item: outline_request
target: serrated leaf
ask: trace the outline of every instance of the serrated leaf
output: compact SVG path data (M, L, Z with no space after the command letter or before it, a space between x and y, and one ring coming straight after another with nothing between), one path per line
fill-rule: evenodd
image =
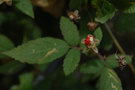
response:
M91 60L83 64L82 65L80 68L80 72L87 74L94 74L100 72L100 71L104 66L104 65L103 61L99 60Z
M3 74L7 75L8 74L14 74L18 72L19 71L24 68L25 65L22 63L16 61L12 61L7 64L3 65L0 66L0 73Z
M107 65L107 67L111 68L115 68L119 67L119 64L117 60L116 59L115 55L114 54L109 56L108 56L105 61ZM120 54L117 55L120 56L125 56L125 59L127 63L128 64L132 62L132 57L128 55L125 55L127 56Z
M12 41L10 40L5 36L1 34L0 35L0 58L4 58L8 57L3 54L2 53L2 52L10 50L15 47L14 46L14 45Z
M78 45L78 44L80 40L79 33L75 24L67 18L65 17L61 17L60 23L60 27L62 34L63 35L65 40L71 45L75 46Z
M16 48L10 51L4 53L7 55L12 57L21 62L26 62L32 64L36 63L41 64L49 62L51 62L56 59L59 58L65 54L69 48L69 46L63 41L62 40L49 37L45 37L47 38L42 38L35 40L29 42L20 46L19 46Z
M125 14L123 13L119 15L114 23L114 29L118 31L125 32L135 32L135 28L134 30L135 26L135 14ZM123 20L123 18L124 18L124 19Z
M126 13L135 13L135 4L130 5L126 10L123 11Z
M102 24L106 22L113 17L116 11L117 11L113 5L107 1L105 1L102 6L100 10L98 12L97 10L97 15L98 15L95 19L95 21L102 23Z
M33 90L33 86L32 83L33 85L34 74L32 73L25 73L23 74L19 77L20 81L20 88L19 86L20 90Z
M74 71L78 65L78 64L80 60L80 51L77 49L71 49L66 56L64 60L63 67L63 69L65 73L65 75L68 75Z
M95 38L99 40L99 44L101 42L103 35L102 31L100 27L98 27L95 31L94 33L95 37Z
M33 18L34 18L34 13L32 4L30 0L18 0L15 4L15 5L20 11L29 16Z
M104 70L103 70L100 78L97 86L98 86L99 90L122 90L122 87L121 82L119 78L115 72L116 71L112 71L114 70L108 68L104 68Z

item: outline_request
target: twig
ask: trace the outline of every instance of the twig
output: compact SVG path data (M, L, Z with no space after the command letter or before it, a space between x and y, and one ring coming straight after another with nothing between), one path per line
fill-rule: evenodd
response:
M120 52L121 54L126 55L125 51L123 49L113 34L110 28L106 22L104 25L106 28L106 29L110 35L114 43ZM135 75L135 69L132 63L128 64L133 74Z
M100 54L101 53L97 53L92 49L91 49L95 54L96 55L103 61L105 66L107 66L106 62L105 61L105 57Z
M70 48L75 48L79 50L83 50L82 49L81 47L70 46Z

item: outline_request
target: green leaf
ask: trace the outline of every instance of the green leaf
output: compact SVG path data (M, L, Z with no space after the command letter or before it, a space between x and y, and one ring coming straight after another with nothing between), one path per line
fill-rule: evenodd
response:
M65 17L61 17L60 24L61 31L63 36L64 36L64 38L69 44L74 46L78 45L78 44L80 40L79 33L75 24L67 18Z
M12 57L21 62L26 62L32 64L36 63L41 64L49 62L51 62L56 59L59 58L65 54L69 48L69 46L63 41L62 40L49 37L45 37L47 38L42 38L35 40L29 42L20 46L19 46L16 48L10 51L4 53L7 55Z
M64 60L63 67L65 74L66 75L68 75L74 71L78 65L80 60L80 51L79 50L74 48L75 49L71 49L66 56Z
M3 55L2 52L10 50L15 47L14 46L14 45L11 40L10 40L5 36L1 34L0 35L0 58L6 58L8 56Z
M70 0L69 7L71 10L80 10L84 1L85 0L77 0L79 1L74 0Z
M101 70L104 66L104 65L103 61L99 60L91 60L81 65L80 70L80 72L87 74L94 74L100 72Z
M117 11L114 6L110 3L106 1L105 1L102 6L100 10L98 11L97 12L98 17L95 18L95 21L102 23L102 24L106 22L113 17L116 11Z
M14 74L18 72L19 71L24 68L24 64L16 61L12 61L7 64L3 65L0 66L0 73L3 74L7 75L8 74Z
M20 90L33 90L33 85L32 85L34 77L34 74L32 73L26 73L24 74L23 74L19 77L20 81Z
M117 19L114 23L114 29L118 31L125 32L135 32L135 28L134 30L135 26L135 14L125 14L123 13L119 15Z
M121 82L119 78L115 72L116 71L112 71L114 70L108 68L104 68L104 70L103 70L100 78L98 84L99 90L122 90L122 87Z
M99 44L101 42L103 35L102 31L100 27L98 27L95 31L94 33L95 37L95 38L99 40Z
M135 13L135 4L130 5L127 9L124 10L125 13Z
M34 13L32 4L30 0L18 0L15 4L16 7L25 14L33 18L34 18Z
M107 57L105 61L107 65L107 67L111 68L115 68L119 67L119 64L117 60L116 59L115 55L111 55ZM128 64L132 62L132 57L128 55L125 55L127 56L120 54L117 55L120 56L125 56L125 59L127 63Z

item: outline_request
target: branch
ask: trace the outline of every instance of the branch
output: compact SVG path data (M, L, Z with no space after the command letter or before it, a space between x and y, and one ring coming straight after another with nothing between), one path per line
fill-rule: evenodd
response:
M113 34L110 28L106 22L104 25L106 28L106 29L111 37L114 43L120 52L121 54L126 55L125 51L123 49ZM133 74L135 75L135 69L132 63L128 64Z

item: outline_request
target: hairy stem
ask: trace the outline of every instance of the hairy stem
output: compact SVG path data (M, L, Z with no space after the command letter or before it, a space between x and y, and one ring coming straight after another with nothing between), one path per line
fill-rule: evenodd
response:
M123 49L113 34L110 28L106 22L104 25L106 28L106 29L110 35L114 43L120 52L121 54L126 55L125 51ZM133 74L135 75L135 69L132 63L128 64Z

